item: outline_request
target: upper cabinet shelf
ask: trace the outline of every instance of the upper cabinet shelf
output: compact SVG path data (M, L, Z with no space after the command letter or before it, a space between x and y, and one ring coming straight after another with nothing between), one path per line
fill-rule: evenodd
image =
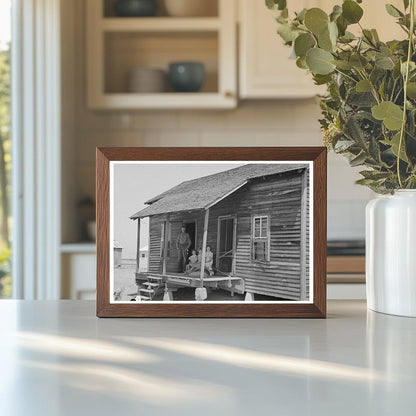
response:
M180 31L192 31L196 32L201 31L217 31L221 29L221 22L220 18L210 17L180 18L172 17L137 18L119 18L106 18L101 20L101 29L106 32L115 31L157 32Z
M199 108L224 109L237 107L237 96L236 5L234 1L226 0L204 0L213 6L214 13L205 16L187 17L168 16L164 7L165 1L181 3L182 0L158 0L158 14L153 17L116 17L114 11L114 2L105 0L87 0L87 101L90 109L140 109ZM199 79L203 79L202 86L195 92L183 92L173 77L169 77L169 69L171 63L184 63L189 66L177 68L179 78L184 71L201 71L198 66L203 69Z

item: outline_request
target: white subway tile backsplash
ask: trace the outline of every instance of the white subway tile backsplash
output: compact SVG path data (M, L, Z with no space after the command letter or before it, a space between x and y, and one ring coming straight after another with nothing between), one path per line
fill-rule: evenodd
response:
M96 113L78 109L80 116L76 123L77 141L76 163L78 168L77 185L79 195L95 195L95 146L231 146L322 146L322 135L317 120L320 116L319 108L314 100L300 101L290 100L288 101L266 101L244 102L237 109L230 111L148 111L120 113ZM354 184L360 168L352 169L344 157L330 153L328 157L328 235L332 238L361 238L364 234L364 209L366 202L374 196L368 189Z
M166 130L149 130L145 132L144 131L142 145L145 146L176 147L187 147L200 146L200 140L199 133L194 131Z

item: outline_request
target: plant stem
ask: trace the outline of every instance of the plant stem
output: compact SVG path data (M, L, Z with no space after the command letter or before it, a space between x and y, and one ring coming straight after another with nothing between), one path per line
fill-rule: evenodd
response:
M404 96L403 113L402 124L400 132L400 136L398 149L397 160L397 170L398 180L400 188L404 188L403 187L400 170L400 159L404 138L407 118L406 114L407 108L407 86L409 78L409 73L410 65L412 54L413 47L414 27L414 0L410 0L409 7L410 5L410 27L409 34L408 51L406 65L406 70L404 78Z

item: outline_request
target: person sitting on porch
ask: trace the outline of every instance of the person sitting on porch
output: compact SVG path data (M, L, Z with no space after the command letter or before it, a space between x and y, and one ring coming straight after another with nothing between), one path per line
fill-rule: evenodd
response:
M182 225L181 230L177 237L176 243L176 247L178 250L178 269L179 273L183 273L186 269L187 258L189 248L192 244L190 236L186 231L185 225Z
M192 250L192 254L189 258L189 262L186 267L186 274L188 274L193 271L197 270L198 258L197 254L195 249Z
M213 253L211 250L211 246L207 245L206 249L205 258L205 268L208 272L210 276L214 275L214 272L212 267L213 265Z
M200 271L201 270L202 254L202 249L200 246L198 249L197 261L191 265L193 266L184 273L188 274L188 275L194 272ZM196 254L196 251L195 252Z

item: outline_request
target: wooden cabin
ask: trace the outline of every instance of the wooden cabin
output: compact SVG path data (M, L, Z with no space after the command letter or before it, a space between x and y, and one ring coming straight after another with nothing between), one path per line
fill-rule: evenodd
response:
M165 290L185 286L222 288L234 293L246 293L246 299L253 300L257 294L287 300L309 300L309 166L305 164L249 164L240 167L197 179L187 181L147 201L147 207L130 217L138 222L138 247L140 247L140 218L149 217L149 260L147 273L136 273L136 282L149 284L143 288L150 293L157 284L165 284ZM209 244L214 254L215 276L208 276L201 267L200 275L191 277L178 273L178 251L176 247L176 239L184 223L192 242L190 249L202 247L202 253ZM140 258L138 255L138 271Z

